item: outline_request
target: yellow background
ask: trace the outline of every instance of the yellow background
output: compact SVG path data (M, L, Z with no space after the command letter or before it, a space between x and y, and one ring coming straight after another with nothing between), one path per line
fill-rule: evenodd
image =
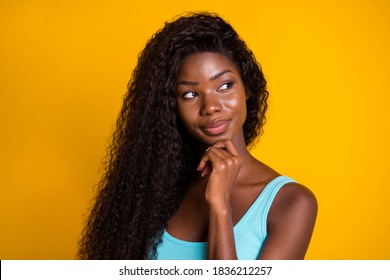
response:
M265 132L253 153L261 160L311 188L319 200L319 215L307 259L390 259L390 188L388 172L390 163L390 0L264 1L191 0L137 1L85 1L1 0L0 8L0 259L73 259L80 234L93 194L93 187L98 181L102 171L102 160L137 56L150 36L168 20L185 11L207 10L217 12L234 26L258 57L269 83L270 105Z

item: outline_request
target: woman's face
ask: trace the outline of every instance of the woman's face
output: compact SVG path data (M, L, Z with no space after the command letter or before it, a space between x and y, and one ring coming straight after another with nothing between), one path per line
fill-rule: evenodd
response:
M206 52L191 55L182 60L177 75L177 80L176 97L179 115L183 123L191 135L203 143L210 145L218 141L230 139L234 142L237 140L243 140L243 127L246 117L246 97L243 83L240 76L239 72L231 60L220 53Z

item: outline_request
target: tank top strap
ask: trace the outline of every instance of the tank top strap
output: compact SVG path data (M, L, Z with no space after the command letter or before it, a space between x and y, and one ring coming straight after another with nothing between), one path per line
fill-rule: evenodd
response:
M262 197L263 195L264 201L263 208L261 212L262 213L261 218L261 225L262 231L267 232L267 219L270 208L279 190L288 183L292 182L296 182L295 181L286 176L279 176L273 180L266 186L261 194Z
M239 228L256 227L260 227L260 235L265 237L267 233L267 219L270 208L278 192L282 187L288 183L297 182L286 176L282 175L275 178L267 184L259 195L235 227Z

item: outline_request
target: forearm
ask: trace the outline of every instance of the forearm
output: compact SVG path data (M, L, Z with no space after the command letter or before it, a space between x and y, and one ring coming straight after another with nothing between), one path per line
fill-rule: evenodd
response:
M205 154L200 161L198 168L199 171L202 171L202 176L209 176L205 192L205 199L209 206L208 251L208 259L215 259L222 260L237 259L234 239L233 224L231 211L230 196L241 166L241 161L238 152L230 140L226 140L215 143L207 149Z
M208 243L208 259L221 260L228 260L237 259L236 248L235 249L233 226L230 207L216 207L210 206L209 220Z

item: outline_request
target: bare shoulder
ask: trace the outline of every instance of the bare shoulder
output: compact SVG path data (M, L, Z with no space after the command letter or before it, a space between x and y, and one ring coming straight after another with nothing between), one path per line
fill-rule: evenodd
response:
M308 208L313 210L317 209L317 201L315 196L311 190L305 186L298 183L292 182L288 183L280 189L275 199L275 205L281 204L278 206L285 207L291 207L291 206Z
M267 239L261 251L259 259L303 259L310 242L316 219L318 206L317 201L313 193L306 187L297 183L288 183L281 188L277 194L272 204L268 214L267 227Z
M290 221L300 222L302 224L308 224L309 227L314 224L317 214L318 206L316 197L309 188L296 182L290 182L283 186L278 192L272 204L268 214L268 225L277 225L278 227ZM255 159L251 168L246 176L246 179L251 178L251 174L257 174L258 177L254 178L255 185L259 186L264 184L259 184L259 177L264 182L268 183L277 177L282 175L267 165Z
M282 187L277 194L269 212L268 221L270 224L274 221L279 221L287 218L290 220L294 220L299 223L313 223L315 220L317 215L318 207L317 199L311 190L305 186L299 183L291 182Z

